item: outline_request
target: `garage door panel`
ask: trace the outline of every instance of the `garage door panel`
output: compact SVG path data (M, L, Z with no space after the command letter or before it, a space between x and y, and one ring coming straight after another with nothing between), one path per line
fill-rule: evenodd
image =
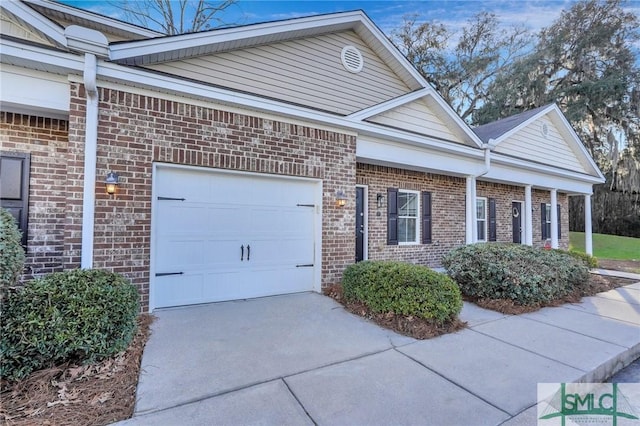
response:
M207 207L204 205L197 205L171 201L159 201L158 216L158 221L164 224L171 225L166 227L161 231L169 234L178 235L186 233L193 233L197 230L208 226L207 215L205 214Z
M238 263L241 262L241 246L244 245L240 240L234 237L235 238L223 239L211 239L206 242L206 247L203 251L204 255L202 264L203 268L210 269L213 267L218 268L238 268ZM247 252L245 244L244 254L243 258L246 258Z
M158 240L157 249L159 258L163 259L162 265L158 265L159 272L163 272L181 270L185 267L192 266L196 266L204 263L205 241L200 239L196 240L191 240L168 238L164 238Z
M181 275L175 275L156 277L154 285L155 297L165 303L161 305L165 307L172 306L177 306L198 303L202 303L203 293L203 287L205 280L205 274L201 273L188 273Z
M316 248L315 237L316 209L298 204L313 205L319 193L316 182L278 178L263 175L222 173L159 166L154 177L157 196L181 198L186 200L156 200L154 207L154 273L182 272L182 275L154 277L152 284L152 303L154 307L172 306L256 297L313 290L316 267L314 263ZM298 265L312 265L309 267L295 267Z

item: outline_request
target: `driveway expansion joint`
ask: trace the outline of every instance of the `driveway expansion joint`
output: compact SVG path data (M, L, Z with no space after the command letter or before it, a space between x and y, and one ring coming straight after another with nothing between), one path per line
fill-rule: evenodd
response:
M512 414L506 411L502 408L496 405L490 401L480 396L476 393L469 389L463 386L459 383L444 375L438 371L431 368L421 362L413 357L396 349L394 350L400 354L440 377L449 382L473 396L487 404L508 415L513 416Z
M286 378L282 378L281 380L286 387L289 392L300 406L302 408L306 415L313 424L317 426L318 424L313 418L307 409L299 398L295 393L286 380Z

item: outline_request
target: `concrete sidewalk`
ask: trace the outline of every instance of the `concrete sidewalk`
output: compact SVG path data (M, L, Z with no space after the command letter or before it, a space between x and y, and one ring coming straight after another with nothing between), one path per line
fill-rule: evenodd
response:
M121 425L272 424L369 425L536 424L536 391L538 382L602 381L640 356L640 282L570 304L517 316L504 315L466 303L460 317L470 326L457 333L421 341L398 335L348 313L339 304L324 296L308 293L158 311L151 338L145 350L135 416Z

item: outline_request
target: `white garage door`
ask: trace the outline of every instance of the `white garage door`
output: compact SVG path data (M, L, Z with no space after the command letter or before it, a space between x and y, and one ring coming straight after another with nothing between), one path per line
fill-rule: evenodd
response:
M261 175L214 172L158 166L154 178L154 229L151 307L164 307L240 299L313 290L314 285L315 267L315 223L317 198L320 191L317 182L273 177Z

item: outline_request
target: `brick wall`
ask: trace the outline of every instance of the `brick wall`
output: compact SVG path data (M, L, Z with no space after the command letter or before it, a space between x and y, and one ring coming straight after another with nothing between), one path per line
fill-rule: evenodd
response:
M434 267L440 266L440 258L451 249L465 243L465 180L461 178L432 174L387 167L363 164L357 164L357 184L368 185L368 258L374 260L387 260L392 259L424 264ZM387 209L386 205L387 191L391 187L408 190L432 192L432 243L425 245L387 245ZM377 208L377 193L384 195L385 201L383 208Z
M395 259L424 264L434 267L440 266L441 257L453 248L465 243L465 196L466 186L465 179L460 178L365 164L357 164L357 183L368 187L368 195L367 204L369 213L368 258L374 260ZM387 245L387 212L386 201L387 191L390 187L408 190L432 192L432 243L411 245ZM477 181L477 196L496 199L496 224L497 242L513 242L512 201L524 201L524 187ZM540 203L550 201L550 193L546 191L534 190L532 194L533 212L533 245L540 247L544 245L541 236ZM559 242L561 248L568 248L568 207L566 194L558 194L558 202L561 206L561 219L562 237ZM377 207L377 193L385 196L385 202L382 208Z
M533 245L537 247L543 247L546 241L542 239L541 210L541 203L550 203L550 192L539 190L532 190L532 207L533 211L532 215L533 227ZM559 239L559 247L565 250L569 248L569 223L568 200L567 194L557 193L557 201L561 208L561 235Z
M97 177L100 181L110 170L119 173L121 183L117 197L111 198L97 187L94 262L94 267L110 269L123 274L140 287L144 305L148 305L152 167L154 161L253 172L316 178L323 180L323 253L322 286L340 281L344 267L354 261L355 236L352 231L355 221L355 137L339 133L294 124L108 89L100 89ZM69 135L70 163L74 166L83 162L84 92L82 85L72 84L70 127L79 130ZM82 170L70 166L70 200L81 200L82 186L77 184L82 175ZM344 191L349 201L343 209L336 206L335 200L338 189ZM73 241L68 248L73 258L77 255L75 243L78 229L71 228L67 234Z
M30 187L28 225L28 237L24 280L50 273L63 270L65 266L63 258L66 221L66 199L65 188L67 176L68 128L68 121L4 112L0 112L0 142L2 152L31 153L29 186Z

